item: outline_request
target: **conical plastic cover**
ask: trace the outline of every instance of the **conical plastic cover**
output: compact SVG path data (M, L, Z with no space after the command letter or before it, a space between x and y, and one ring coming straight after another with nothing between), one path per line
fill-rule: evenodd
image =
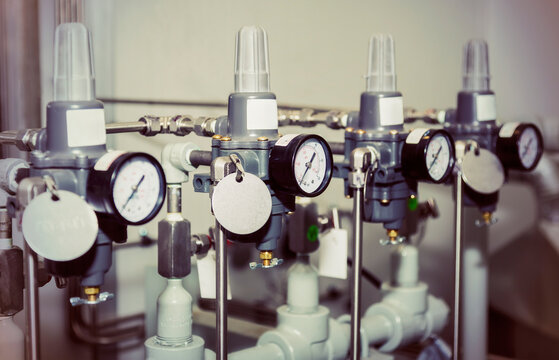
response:
M89 101L95 99L95 82L90 34L86 27L80 23L64 23L57 26L56 30L55 39L54 95L54 101Z
M266 32L262 28L254 26L244 26L238 31L236 41L235 74L235 92L270 92L269 77L269 68L268 45Z
M464 47L463 68L463 90L470 91L486 91L490 90L490 79L488 55L488 47L486 41L479 39L470 40Z
M369 51L368 72L366 76L367 87L366 87L368 92L396 92L396 86L395 62L394 49L394 42L391 35L383 34L371 35L369 46Z

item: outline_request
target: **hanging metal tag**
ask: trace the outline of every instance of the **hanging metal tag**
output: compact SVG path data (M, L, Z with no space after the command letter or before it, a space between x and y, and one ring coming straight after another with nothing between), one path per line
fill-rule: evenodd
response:
M86 253L94 244L98 231L98 222L94 211L81 197L69 191L59 190L52 192L50 188L46 192L36 196L24 210L22 221L22 229L25 239L33 251L44 258L55 261L67 261L75 259Z
M212 197L212 208L215 216L219 223L227 230L233 233L243 235L252 233L263 227L269 219L272 208L272 202L270 193L264 182L256 176L250 173L244 173L239 181L238 174L234 173L225 177L218 183L214 189Z

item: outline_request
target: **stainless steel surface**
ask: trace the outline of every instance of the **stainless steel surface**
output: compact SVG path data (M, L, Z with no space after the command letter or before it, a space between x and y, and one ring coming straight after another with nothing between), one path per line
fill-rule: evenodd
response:
M272 211L272 197L265 183L255 175L249 173L245 173L240 181L237 180L238 175L234 173L228 175L215 185L211 199L212 209L216 218L225 229L233 233L244 235L253 233L263 227L269 219Z
M182 205L182 185L177 185L167 185L167 213L176 213L180 214Z
M350 359L355 360L359 360L361 355L360 336L361 318L360 314L361 300L361 280L362 258L362 237L363 223L362 218L363 196L363 188L354 188L353 224L353 239L354 237L353 248L352 289L351 316L351 326Z
M336 155L343 155L344 153L345 143L343 142L329 142L329 145L333 154Z
M37 279L37 256L29 247L25 242L24 248L25 286L25 313L26 317L25 346L26 360L40 360L40 334L39 311L39 295Z
M217 235L216 242L216 298L217 302L216 315L216 352L217 360L226 360L228 351L227 342L227 251L226 236L219 222L216 219L216 231Z
M16 130L28 128L37 128L41 126L41 104L40 69L38 17L38 0L0 0L0 130ZM16 148L2 147L2 157L20 157L23 155Z
M106 124L106 133L109 134L119 133L134 132L142 132L146 130L147 126L145 122L139 121L129 122L110 123Z
M461 255L462 233L463 187L462 174L459 167L455 175L455 256L454 302L454 318L453 327L454 331L453 338L453 358L456 360L460 358L460 345L459 341L460 335L460 294L461 278L460 274L461 268Z
M498 157L486 149L480 148L478 154L474 151L467 151L464 155L461 166L462 178L467 185L476 191L483 194L490 194L499 190L503 185L505 180L504 169Z

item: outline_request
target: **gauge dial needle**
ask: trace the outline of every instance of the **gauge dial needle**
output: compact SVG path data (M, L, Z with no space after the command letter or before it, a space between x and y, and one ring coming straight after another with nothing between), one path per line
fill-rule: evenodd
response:
M309 170L312 166L312 163L316 155L316 151L312 156L310 160L306 163L305 162L306 169L299 183L300 185L303 181L305 176Z
M434 165L439 156L442 149L442 146L440 146L437 152L434 157L433 161L429 167L428 170L429 172L431 169Z
M124 210L129 202L137 192L140 185L143 181L145 177L143 174L139 181L136 185L132 186L132 192L125 203L122 208Z
M527 144L524 148L524 150L522 156L523 157L527 154L530 146L532 142L533 138L530 138Z

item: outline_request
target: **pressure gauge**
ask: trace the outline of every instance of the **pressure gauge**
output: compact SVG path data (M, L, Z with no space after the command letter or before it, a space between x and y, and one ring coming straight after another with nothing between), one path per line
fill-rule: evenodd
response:
M496 145L497 155L505 167L519 170L528 171L533 170L537 165L543 153L543 140L542 135L538 128L533 124L521 123L506 123L500 130Z
M148 154L135 152L131 153L114 151L106 154L98 160L88 178L87 193L87 200L97 212L110 214L122 222L131 225L137 225L145 223L154 218L162 206L165 196L166 183L162 167L156 159Z
M455 156L454 149L454 143L449 133L444 130L428 129L416 129L410 132L402 149L402 169L404 176L420 180L424 180L439 183L444 182L451 173L454 165Z
M280 190L295 195L309 197L319 196L327 187L331 179L333 160L330 148L326 141L318 135L291 134L286 135L279 139L271 150L269 166L270 175L273 182L280 187Z

